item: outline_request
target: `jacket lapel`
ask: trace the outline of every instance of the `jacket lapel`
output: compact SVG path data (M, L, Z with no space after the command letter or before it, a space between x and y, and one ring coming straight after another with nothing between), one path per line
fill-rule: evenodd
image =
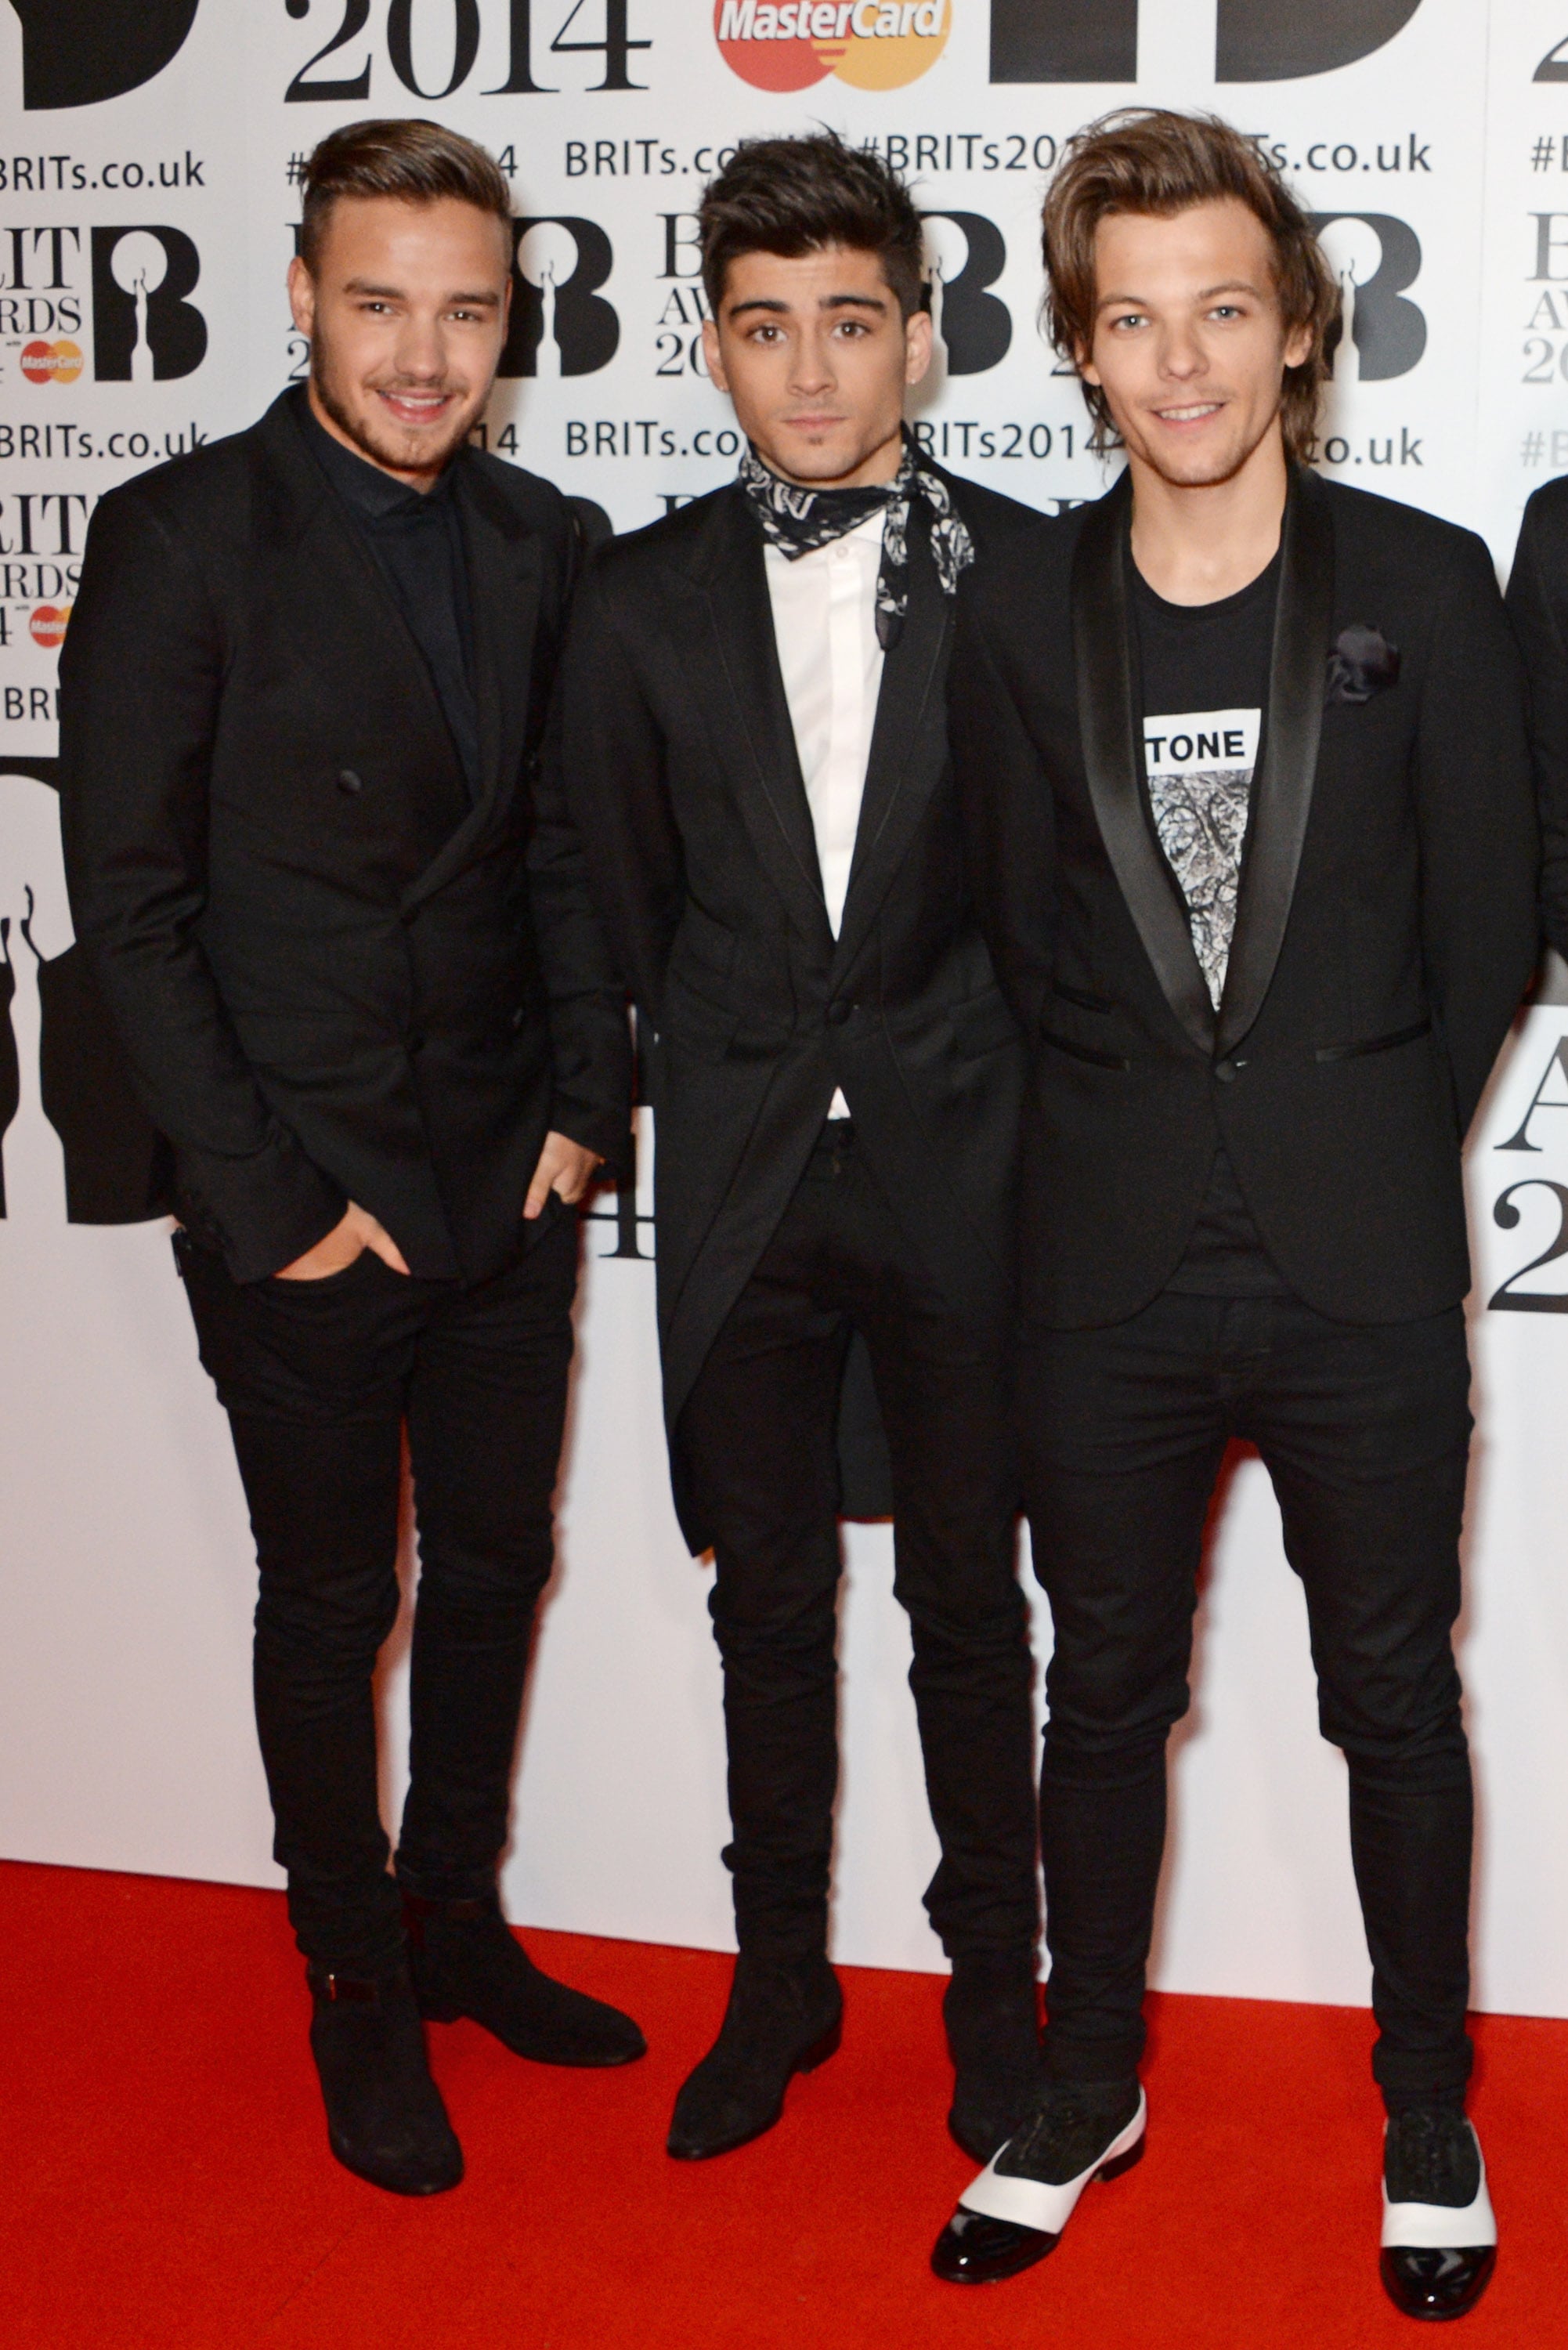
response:
M951 619L952 599L943 595L925 533L916 526L909 534L909 601L900 639L885 657L847 891L835 958L836 970L847 970L860 949L947 764L947 744L940 682Z
M1324 669L1332 630L1334 584L1333 525L1326 504L1312 477L1293 466L1285 513L1268 702L1239 892L1237 920L1220 1014L1216 1050L1231 1052L1255 1024L1272 982L1288 920L1313 796L1324 696Z
M1128 532L1131 480L1126 473L1086 518L1075 554L1071 588L1080 733L1089 793L1107 856L1161 990L1190 1041L1207 1056L1213 1051L1216 1018L1192 942L1187 910L1158 849L1142 791L1133 682Z
M692 649L694 668L706 675L702 705L729 774L753 847L803 934L831 952L832 945L814 831L779 661L761 537L744 505L743 493L736 486L714 502L712 530L700 555L694 576L706 612Z
M426 739L432 764L452 788L453 807L466 806L468 791L427 665L376 563L313 457L291 411L292 392L276 399L262 421L262 436L270 469L273 498L270 536L291 550L309 540L307 598L295 597L316 663L326 666L348 646L357 678L396 679L398 691L408 698L410 719Z

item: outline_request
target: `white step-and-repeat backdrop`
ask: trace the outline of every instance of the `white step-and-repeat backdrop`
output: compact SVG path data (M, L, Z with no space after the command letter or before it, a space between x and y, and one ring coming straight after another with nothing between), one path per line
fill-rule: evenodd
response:
M1568 0L13 0L0 10L0 1854L49 1861L271 1884L268 1811L251 1726L247 1652L254 1565L224 1424L198 1366L163 1223L100 1221L134 1211L138 1166L79 1017L52 787L57 659L93 501L129 473L248 423L306 361L283 299L300 160L328 129L369 113L431 113L488 143L511 177L519 224L514 329L487 441L633 527L726 478L738 446L728 411L701 371L693 207L704 177L739 135L830 122L906 168L928 216L940 343L919 426L950 464L1042 507L1098 493L1078 394L1038 339L1037 206L1063 140L1088 117L1133 99L1219 109L1277 156L1318 216L1347 299L1322 464L1338 478L1427 505L1483 531L1506 569L1524 495L1568 463ZM505 1897L519 1920L716 1947L730 1939L719 1679L705 1615L707 1568L685 1555L669 1505L658 1401L647 1196L590 1222L560 1556L529 1701ZM1471 1149L1479 1440L1463 1647L1482 1802L1478 1992L1494 2009L1568 2013L1568 1004L1524 1021ZM1220 1516L1199 1635L1199 1700L1182 1740L1158 1980L1177 1990L1361 2002L1368 1982L1345 1846L1344 1766L1317 1739L1303 1609L1259 1464L1241 1461ZM848 1961L939 1967L918 1897L933 1864L886 1527L848 1528L836 1951ZM386 1668L389 1806L399 1800L403 1634Z

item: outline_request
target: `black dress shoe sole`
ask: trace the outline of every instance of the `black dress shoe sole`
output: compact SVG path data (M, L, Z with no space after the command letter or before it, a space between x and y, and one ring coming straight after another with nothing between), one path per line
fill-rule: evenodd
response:
M1447 2304L1435 2304L1421 2298L1423 2286L1404 2279L1387 2248L1380 2254L1380 2273L1386 2293L1401 2314L1421 2322L1448 2322L1466 2316L1477 2304L1492 2275L1496 2263L1496 2248L1476 2248L1477 2266L1468 2284Z
M465 2170L460 2148L457 2154L455 2168L450 2176L433 2176L429 2173L412 2178L406 2173L377 2167L356 2158L329 2128L328 2142L333 2158L345 2168L362 2180L384 2191L409 2198L423 2198L448 2191L462 2183Z
M713 2158L750 2144L775 2126L783 2114L789 2079L818 2068L838 2051L842 2037L842 2017L793 2063L777 2103L764 2119L733 2136L698 2146L676 2143L673 2135L667 2140L666 2152L676 2160L693 2162Z
M1006 2221L986 2220L992 2250L978 2258L963 2255L963 2238L954 2234L950 2222L934 2246L929 2265L941 2281L961 2284L980 2285L1004 2282L1033 2266L1045 2258L1062 2240L1060 2234L1035 2230ZM1097 2168L1090 2183L1113 2180L1140 2162L1147 2141L1145 2134L1127 2152Z

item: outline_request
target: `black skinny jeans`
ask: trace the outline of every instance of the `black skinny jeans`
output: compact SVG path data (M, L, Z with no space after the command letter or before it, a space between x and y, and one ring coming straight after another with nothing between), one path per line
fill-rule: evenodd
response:
M506 1835L511 1772L533 1617L553 1561L552 1501L563 1432L577 1252L576 1216L553 1201L544 1230L504 1272L474 1287L400 1277L370 1251L326 1281L234 1284L217 1256L176 1239L203 1363L228 1413L259 1555L254 1684L259 1735L275 1819L275 1856L287 1873L289 1913L302 1952L325 1969L371 1975L397 1962L403 1944L400 1906L379 1805L373 1669L398 1613L397 1556L403 1427L407 1428L421 1562L410 1659L410 1780L397 1859L398 1879L432 1898L472 1898L490 1892Z
M911 1617L913 1692L941 1860L924 1899L949 1955L1031 1946L1037 1928L1030 1666L1024 1601L1016 1571L1016 1462L1009 1430L1002 1348L961 1322L936 1291L842 1120L826 1126L789 1209L719 1335L689 1399L680 1425L699 1504L714 1533L715 1584L709 1602L723 1667L736 1930L742 1950L792 1957L825 1949L837 1768L836 1630L840 1568L836 1430L843 1367L853 1327L865 1333L890 1453L895 1512L895 1592Z
M1367 1327L1332 1323L1293 1298L1230 1298L1167 1294L1123 1325L1085 1332L1025 1331L1020 1350L1019 1399L1034 1565L1051 1602L1055 1636L1040 1792L1049 1953L1047 2062L1057 2078L1100 2083L1130 2077L1143 2051L1142 1997L1165 1832L1167 1732L1188 1709L1192 1617L1206 1514L1227 1442L1243 1438L1262 1453L1282 1509L1286 1555L1305 1589L1323 1735L1345 1751L1348 1766L1352 1854L1373 1968L1376 2077L1391 2107L1461 2095L1472 2058L1465 2026L1472 1807L1469 1768L1450 1632L1461 1600L1459 1553L1470 1420L1465 1331L1460 1309L1414 1323Z

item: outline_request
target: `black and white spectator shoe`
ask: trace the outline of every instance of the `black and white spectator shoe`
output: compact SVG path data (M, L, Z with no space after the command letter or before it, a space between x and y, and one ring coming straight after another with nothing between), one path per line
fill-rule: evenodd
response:
M1497 2230L1487 2186L1484 2162L1473 2126L1457 2107L1437 2106L1410 2109L1389 2119L1385 2138L1381 2275L1389 2296L1404 2314L1438 2322L1463 2316L1476 2304L1495 2267Z
M1108 2097L1058 2083L1052 2087L1032 2120L1000 2149L965 2192L930 2256L934 2273L947 2281L969 2284L1002 2281L1034 2264L1054 2248L1085 2188L1093 2180L1116 2178L1141 2159L1146 2142L1147 2102L1139 2085Z

